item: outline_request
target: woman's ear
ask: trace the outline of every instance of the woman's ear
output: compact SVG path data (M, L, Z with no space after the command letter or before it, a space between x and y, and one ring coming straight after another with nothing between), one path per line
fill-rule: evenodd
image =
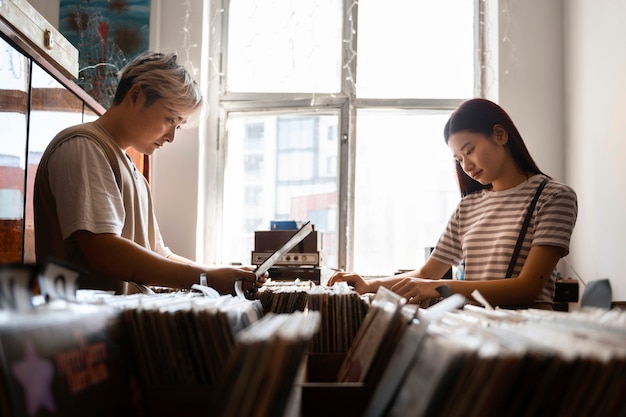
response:
M501 125L497 124L493 126L494 138L499 144L504 145L508 142L508 132Z

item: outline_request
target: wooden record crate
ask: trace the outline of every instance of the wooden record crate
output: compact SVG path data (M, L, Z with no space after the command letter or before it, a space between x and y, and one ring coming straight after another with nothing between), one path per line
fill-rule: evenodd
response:
M338 371L345 357L345 353L309 353L305 359L305 370L303 374L303 381L295 383L301 391L301 417L355 417L363 415L374 391L374 385L370 384L355 382L346 383L337 381Z
M205 385L190 385L172 384L170 385L155 385L143 388L143 415L146 417L168 417L175 416L202 417L210 415L210 409L215 399L216 386L207 384Z

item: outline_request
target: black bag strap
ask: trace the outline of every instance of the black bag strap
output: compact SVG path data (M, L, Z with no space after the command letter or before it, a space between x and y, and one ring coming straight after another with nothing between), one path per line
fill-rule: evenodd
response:
M541 193L543 189L548 181L548 178L545 178L540 184L537 189L533 199L530 204L528 208L524 222L520 231L520 234L517 241L505 278L510 278L516 263L529 224L535 207Z

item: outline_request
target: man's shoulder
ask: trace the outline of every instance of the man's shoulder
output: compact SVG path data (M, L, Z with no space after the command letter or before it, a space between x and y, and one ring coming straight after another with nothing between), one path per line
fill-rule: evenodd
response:
M59 132L52 140L48 146L47 153L55 152L60 147L77 147L85 149L85 146L99 148L103 151L108 153L115 152L110 150L113 146L106 133L94 122L87 122L67 127Z
M56 155L54 158L71 159L79 159L85 162L92 157L104 157L112 164L121 157L116 152L115 148L107 137L106 133L93 122L88 122L71 126L60 131L48 145L42 157L40 164L45 165L49 159Z
M58 132L53 140L59 140L68 139L73 137L84 136L94 136L99 137L103 135L94 122L86 122L67 127Z

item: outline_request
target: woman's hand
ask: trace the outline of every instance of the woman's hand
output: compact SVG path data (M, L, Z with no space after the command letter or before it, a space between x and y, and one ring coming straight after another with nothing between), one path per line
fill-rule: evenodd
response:
M354 287L355 291L360 294L368 293L373 291L365 280L359 275L353 272L345 272L341 271L333 274L329 279L326 285L331 286L338 282L346 282L350 285Z
M436 288L445 284L440 280L436 280L408 277L410 278L404 278L399 281L389 289L402 297L406 298L408 304L415 304L421 301L434 298L438 298L441 296Z

